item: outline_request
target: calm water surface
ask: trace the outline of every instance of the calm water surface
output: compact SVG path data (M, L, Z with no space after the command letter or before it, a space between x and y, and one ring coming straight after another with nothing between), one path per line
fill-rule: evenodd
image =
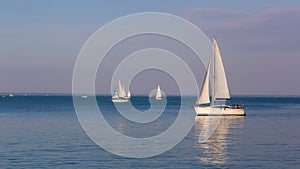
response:
M17 96L0 98L0 168L119 168L245 168L300 168L300 97L241 97L246 106L247 117L223 117L213 135L204 143L199 143L198 139L206 117L197 117L193 128L184 140L174 148L159 156L145 159L133 159L116 156L103 150L90 140L81 127L73 107L72 96ZM155 135L167 129L177 117L179 108L180 97L169 97L167 109L157 121L146 125L138 125L127 121L119 115L108 97L97 97L101 109L108 122L117 130L128 135L146 137ZM147 97L136 97L131 100L138 110L146 110L150 107ZM191 107L196 99L191 97L189 102L184 105L184 111L194 111Z

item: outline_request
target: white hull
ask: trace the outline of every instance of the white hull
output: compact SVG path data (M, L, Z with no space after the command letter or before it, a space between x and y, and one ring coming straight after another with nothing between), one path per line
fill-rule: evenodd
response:
M112 102L117 103L121 103L128 102L128 99L112 99Z
M240 109L234 108L227 108L209 107L211 106L203 107L196 107L198 106L194 107L194 108L196 112L197 116L245 116L245 113L243 108L238 108Z
M80 97L84 99L88 98L88 96L84 95Z

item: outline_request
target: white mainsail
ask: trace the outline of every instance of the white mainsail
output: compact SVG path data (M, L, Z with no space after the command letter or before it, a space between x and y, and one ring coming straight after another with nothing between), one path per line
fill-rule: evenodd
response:
M209 87L210 71L210 62L209 62L206 72L204 80L202 86L199 97L196 103L197 104L208 104L210 103L210 99L209 95L210 95L209 91Z
M118 87L117 94L118 92L118 97L125 97L125 93L124 88L121 83L119 79L118 83Z
M156 100L161 100L161 95L162 97L161 93L161 90L159 85L158 85L156 93Z
M122 97L126 97L126 94L124 85L123 83L122 90Z
M215 36L213 39L214 54L213 55L214 57L213 62L214 60L213 67L214 65L213 70L213 98L214 100L218 98L225 99L230 99L230 95L227 82L226 76L222 60L219 48Z

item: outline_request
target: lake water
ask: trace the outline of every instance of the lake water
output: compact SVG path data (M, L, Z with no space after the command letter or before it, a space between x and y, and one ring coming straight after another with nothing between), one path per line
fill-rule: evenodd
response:
M240 97L246 106L247 117L223 117L213 135L204 144L198 141L202 128L204 117L196 117L194 126L182 142L172 149L158 156L143 159L125 158L107 152L94 143L86 134L81 127L74 110L72 96L17 96L0 98L0 168L119 168L219 168L300 168L300 97ZM103 114L113 128L127 135L137 137L146 137L155 135L166 130L178 115L180 97L169 97L166 110L155 123L136 126L132 123L128 123L119 115L109 97L102 96L97 98ZM147 110L149 106L148 97L134 97L131 102L140 110ZM185 103L184 110L188 112L193 111L192 107L196 98L191 97L189 102ZM142 151L149 151L150 147Z

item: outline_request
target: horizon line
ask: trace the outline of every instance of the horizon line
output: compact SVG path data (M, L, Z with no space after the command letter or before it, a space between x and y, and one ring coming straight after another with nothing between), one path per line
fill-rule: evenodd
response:
M45 95L46 96L80 96L85 95L90 96L94 96L94 94L75 94L67 92L29 92L28 93L24 92L0 92L0 95L4 96L12 93L16 96L25 95L30 96L34 96L36 95L41 96ZM282 94L258 94L233 94L230 96L235 97L243 96L256 97L300 97L300 95ZM96 93L95 96L110 96L112 95L107 93L105 94L104 94ZM132 96L149 96L149 94L135 94ZM185 94L181 96L185 96L198 97L198 95L195 95ZM174 94L170 94L166 96L180 96L182 95Z

